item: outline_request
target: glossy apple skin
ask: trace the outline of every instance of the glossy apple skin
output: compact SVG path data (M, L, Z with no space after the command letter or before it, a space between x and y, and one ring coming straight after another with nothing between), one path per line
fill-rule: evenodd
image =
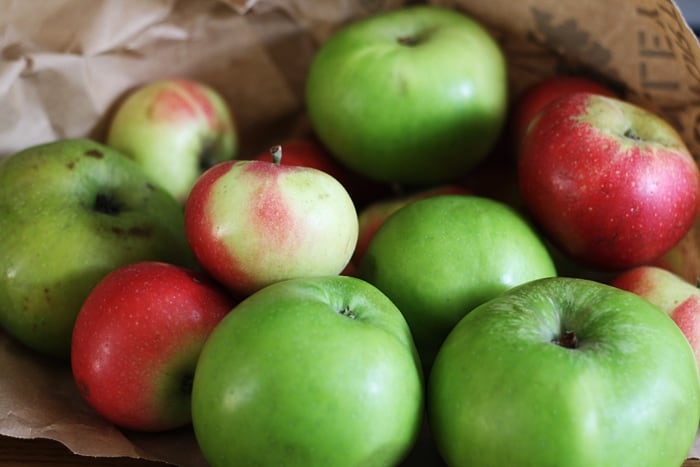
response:
M189 424L191 420L191 386L197 360L203 345L212 330L234 306L233 298L217 284L199 272L160 262L138 262L116 269L99 282L86 299L77 317L72 337L71 360L72 373L78 389L87 402L102 416L119 427L148 432L169 430Z
M154 260L194 267L195 261L185 236L182 208L172 196L152 183L135 162L106 146L89 140L77 139L58 141L28 148L0 162L0 278L0 324L7 333L37 352L63 360L69 360L71 335L76 315L89 292L106 274L120 266L142 260Z
M554 75L537 82L524 90L515 101L512 107L512 113L510 117L510 132L514 139L516 147L524 136L529 125L544 106L561 96L579 92L584 92L598 94L610 97L617 97L616 93L607 86L595 80L582 76L574 76Z
M558 277L533 281L510 290L475 309L460 321L445 341L435 361L428 385L428 411L435 440L448 465L506 466L513 465L591 467L645 466L658 467L682 465L692 445L700 419L700 386L694 355L684 336L670 318L649 302L634 294L595 281Z
M390 198L375 201L364 208L358 215L359 229L357 244L353 255L352 262L358 266L376 232L388 217L402 207L413 201L439 195L449 194L469 195L473 193L468 189L459 185L450 184L422 190L403 196L397 196Z
M149 82L133 89L117 107L109 125L106 143L137 161L144 171L183 204L194 182L203 171L218 162L236 157L238 150L238 137L234 117L224 97L210 86L194 80L173 78Z
M187 237L195 255L202 267L230 290L242 297L276 281L303 276L318 276L339 274L349 262L357 240L358 228L357 212L348 193L335 178L317 169L259 161L226 161L213 167L202 175L193 188L185 207L185 228Z
M273 284L253 294L234 308L213 332L202 351L195 375L193 390L193 426L196 437L208 462L214 467L240 465L279 465L307 467L374 465L398 465L415 441L423 414L423 379L409 328L397 307L373 286L357 278L341 276L292 279Z
M485 28L464 14L448 8L421 5L393 10L359 20L335 32L318 50L310 67L306 89L306 104L311 125L321 141L342 164L374 180L413 185L431 185L453 181L484 159L499 136L505 121L507 105L507 82L505 58L498 44Z
M391 195L391 187L387 184L379 183L353 171L339 163L315 137L307 137L303 138L294 138L280 143L283 155L281 164L315 168L327 173L335 178L346 188L357 208L359 209L376 200ZM259 153L254 159L262 161L273 162L273 157L270 150Z
M504 203L478 196L453 195L435 196L415 201L403 207L388 217L374 235L359 266L359 277L373 284L393 301L406 317L425 366L429 367L440 345L454 325L473 308L514 286L534 279L556 275L556 269L547 249L538 234L522 216Z
M639 266L623 272L612 279L611 285L637 294L648 300L669 315L681 330L692 347L700 369L700 289L672 272L656 266Z
M518 159L518 183L524 204L550 239L567 254L584 264L610 270L621 270L650 262L662 256L687 233L697 216L700 191L698 168L677 132L661 118L625 101L587 93L578 93L561 97L542 110L523 141Z

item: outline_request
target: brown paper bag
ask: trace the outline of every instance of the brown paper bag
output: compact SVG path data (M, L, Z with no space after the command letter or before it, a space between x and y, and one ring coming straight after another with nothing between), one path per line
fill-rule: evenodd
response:
M283 0L143 0L135 3L118 0L57 0L50 2L0 0L0 158L29 146L66 137L88 136L101 140L112 108L129 88L157 78L184 76L207 82L222 93L235 113L241 136L243 157L257 152L284 138L309 131L302 104L305 75L316 48L337 28L348 21L413 2L394 0L325 1ZM561 73L592 75L615 87L628 99L660 113L678 129L696 158L700 158L700 45L671 0L631 0L615 2L613 9L609 0L526 0L520 1L434 0L433 3L456 8L480 20L502 44L509 61L511 93L514 97L528 85L550 74ZM68 368L34 355L0 333L0 436L56 439L77 454L102 457L123 456L161 460L184 466L205 466L190 429L153 435L122 432L101 419L82 401L74 387ZM698 442L688 457L700 457Z

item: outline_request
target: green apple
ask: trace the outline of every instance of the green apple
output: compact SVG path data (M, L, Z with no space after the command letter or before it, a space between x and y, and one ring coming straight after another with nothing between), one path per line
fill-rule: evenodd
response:
M205 343L195 371L192 396L193 430L204 455L212 466L256 465L313 467L373 465L397 465L413 445L420 429L423 412L423 381L419 362L407 323L393 303L373 286L357 278L344 275L293 279L274 283L256 292L240 303L222 320Z
M436 358L429 379L427 408L434 438L448 465L458 466L477 465L481 467L520 466L612 467L629 466L665 467L682 465L692 446L700 420L700 385L694 354L684 335L665 313L636 294L587 279L557 277L532 281L510 290L478 307L465 316L447 337Z
M84 299L101 278L117 267L140 260L160 260L186 266L194 266L194 259L185 237L183 209L171 195L154 185L137 164L109 147L85 139L69 139L30 147L0 161L0 287L0 326L17 339L36 351L65 360L69 359L72 327Z
M388 217L374 235L359 266L359 276L383 291L400 309L408 321L424 363L429 364L443 339L457 322L473 308L514 286L534 279L556 275L556 269L547 249L538 234L518 212L504 203L479 196L442 195L411 202Z
M157 182L183 204L193 184L202 172L216 163L236 157L238 149L238 137L234 118L228 104L217 90L201 82L187 79L164 79L146 83L133 89L117 107L109 125L106 143L132 158Z
M421 5L392 10L361 19L338 30L320 47L311 64L307 80L305 100L311 124L318 136L336 158L353 170L378 181L411 184L434 184L455 180L487 156L501 133L507 111L507 78L505 58L500 46L483 26L465 14L449 8Z

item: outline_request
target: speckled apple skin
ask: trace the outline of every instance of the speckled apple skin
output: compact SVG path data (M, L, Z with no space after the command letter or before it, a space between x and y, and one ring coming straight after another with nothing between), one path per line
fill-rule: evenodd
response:
M530 212L549 237L570 256L586 264L609 270L620 270L648 263L658 258L675 245L689 230L697 216L700 197L700 175L696 164L677 132L660 117L622 100L586 93L575 93L560 98L546 106L531 124L522 144L518 157L518 182L523 201Z
M185 206L186 234L197 260L211 275L240 296L246 296L269 284L285 279L339 274L349 262L356 244L358 232L358 219L354 204L345 188L333 177L317 169L258 161L227 161L213 167L203 174L195 185Z

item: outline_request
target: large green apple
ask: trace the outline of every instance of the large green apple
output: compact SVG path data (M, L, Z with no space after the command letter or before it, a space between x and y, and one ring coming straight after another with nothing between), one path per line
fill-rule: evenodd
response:
M316 133L334 156L348 167L374 180L412 184L434 184L458 178L484 158L497 140L505 120L507 104L507 79L504 55L499 45L483 26L463 13L448 8L420 5L389 11L361 19L338 30L320 47L310 67L306 89L306 101L309 118Z
M101 278L117 267L140 260L159 260L185 266L194 266L193 256L185 237L183 209L171 195L154 185L136 163L112 149L89 140L71 139L33 146L0 161L0 326L17 339L38 352L66 360L70 357L70 343L73 324L84 299Z
M535 279L555 275L555 267L547 249L537 233L518 212L502 202L477 196L442 195L409 203L387 218L371 240L359 268L359 276L383 291L405 315L425 364L429 364L443 339L457 322L473 308L513 286Z
M681 465L692 446L700 418L700 385L693 351L680 330L664 312L635 294L590 280L558 277L533 281L510 290L475 309L462 319L446 339L435 360L429 380L428 410L433 437L449 466L523 466L612 467L629 466L668 467Z
M418 359L408 326L400 312L390 300L373 286L357 278L343 275L292 279L272 284L254 293L233 309L220 323L205 343L193 378L192 413L195 435L204 455L212 466L256 465L313 467L374 465L381 466L396 465L408 452L417 437L423 413L423 381Z

